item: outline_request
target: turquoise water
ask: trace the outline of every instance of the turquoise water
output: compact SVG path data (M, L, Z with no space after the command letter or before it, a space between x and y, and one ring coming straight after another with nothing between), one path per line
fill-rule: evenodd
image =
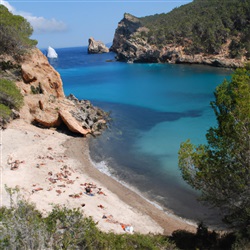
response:
M105 62L115 57L113 53L98 55L88 55L86 48L69 48L56 50L60 58L50 62L59 72L63 80L66 95L72 93L79 98L90 100L96 105L111 113L112 122L102 136L92 139L90 146L92 159L100 170L109 174L135 188L145 197L159 205L165 210L169 210L179 216L193 220L201 220L211 225L217 225L218 212L197 202L197 193L185 184L178 169L178 151L181 142L189 138L196 144L205 143L205 134L208 128L216 124L214 115L209 102L213 100L213 92L218 84L230 76L231 72L225 69L194 65L148 64L130 64L115 62Z

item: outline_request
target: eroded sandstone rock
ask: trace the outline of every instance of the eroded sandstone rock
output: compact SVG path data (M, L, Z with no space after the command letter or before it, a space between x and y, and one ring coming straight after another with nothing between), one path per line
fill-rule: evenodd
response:
M23 81L18 81L17 84L24 96L24 106L20 112L20 117L28 122L40 125L40 126L48 128L53 127L58 127L64 123L70 131L84 135L91 134L96 135L105 127L106 123L101 120L105 117L105 113L92 105L89 101L80 101L72 95L67 99L64 94L62 81L58 72L50 65L46 56L44 56L40 50L35 49L26 55L21 66L21 73Z
M77 121L68 110L60 110L59 113L60 117L65 124L68 128L71 131L75 133L79 133L85 135L91 133L91 129L85 129L81 126L80 122Z
M41 87L42 89L41 91L45 94L53 95L57 98L65 97L64 95L63 86L61 78L59 74L49 63L45 55L43 55L41 51L37 49L33 49L32 51L25 56L24 61L21 66L22 74L23 79L25 83L30 84L30 90L32 85L35 89Z

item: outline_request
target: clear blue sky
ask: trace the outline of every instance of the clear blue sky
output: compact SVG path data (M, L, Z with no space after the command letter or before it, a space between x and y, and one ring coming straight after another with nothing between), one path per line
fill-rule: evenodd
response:
M115 30L117 28L118 22L122 19L125 12L129 13L138 17L170 12L173 8L192 2L191 0L184 0L180 1L176 0L126 0L122 1L116 0L78 0L74 1L54 0L23 0L6 1L0 0L0 2L6 6L15 14L23 15L32 25L34 29L34 32L32 38L38 40L38 48L46 48L49 46L56 48L66 47L83 46L88 45L88 38L92 36L96 40L100 40L106 43L112 42Z

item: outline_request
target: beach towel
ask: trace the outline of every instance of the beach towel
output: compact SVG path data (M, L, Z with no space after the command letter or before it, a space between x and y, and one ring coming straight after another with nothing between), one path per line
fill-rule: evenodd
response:
M126 232L133 233L133 226L126 226L125 229Z
M86 195L90 196L94 196L95 194L84 192Z

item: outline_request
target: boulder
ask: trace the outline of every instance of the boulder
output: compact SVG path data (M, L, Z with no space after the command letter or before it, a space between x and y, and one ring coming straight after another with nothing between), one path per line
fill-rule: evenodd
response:
M88 53L91 54L105 53L109 52L109 48L105 46L105 44L103 42L99 41L95 41L93 37L91 37L89 38Z
M26 65L23 65L22 70L22 77L25 83L29 83L33 82L37 80L36 76L33 75L32 72L30 72Z
M98 108L93 106L88 100L78 100L74 95L70 94L67 98L69 101L73 102L74 106L75 107L70 110L71 115L79 122L84 129L91 131L91 133L96 135L99 130L99 132L102 130L107 127L108 113Z
M69 111L65 110L60 110L59 113L60 117L65 124L68 128L71 131L75 133L79 133L83 135L86 135L92 132L91 131L90 129L84 129L81 125L72 115Z
M61 125L62 121L60 118L58 113L46 112L38 111L40 112L36 112L36 115L35 113L33 123L36 124L40 124L38 125L47 128L53 127L57 127Z

